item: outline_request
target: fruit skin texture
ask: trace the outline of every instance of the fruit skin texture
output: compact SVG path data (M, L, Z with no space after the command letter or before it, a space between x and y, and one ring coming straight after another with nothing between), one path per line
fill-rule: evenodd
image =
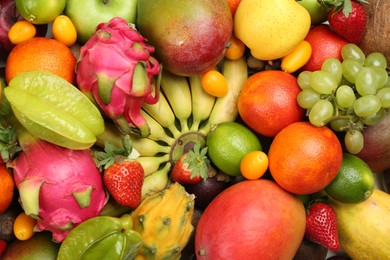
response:
M144 179L144 170L140 162L133 160L128 160L121 162L116 162L108 167L104 172L103 179L105 187L106 187L111 195L120 205L135 208L141 203L142 193L141 195L142 186Z
M363 149L356 155L367 163L373 172L380 173L390 168L390 160L387 158L390 158L390 114L387 112L384 118L377 124L371 126L367 126L362 133L364 138L364 142Z
M155 104L158 100L158 90L154 91L154 86L157 81L157 77L161 72L161 68L159 62L151 55L154 51L154 47L146 44L146 40L135 28L122 18L116 17L105 23L100 24L91 38L81 47L79 57L76 64L77 84L81 91L97 103L97 104L106 115L113 120L122 132L127 133L133 133L146 138L150 133L150 129L145 119L140 113L141 106L145 103L150 104ZM111 66L115 63L115 67Z
M11 174L7 169L5 163L0 160L0 191L1 195L0 200L0 214L2 214L7 211L7 210L10 206L12 202L14 193L15 185L13 178Z
M330 11L328 17L328 21L330 26L334 32L348 40L348 41L358 45L362 40L365 32L367 21L367 16L365 10L362 5L354 1L351 1L352 9L347 17L343 12L343 9L336 12L334 8Z
M182 185L178 183L173 183L166 189L145 198L139 206L132 212L133 226L133 230L140 234L144 243L142 248L138 252L137 259L165 259L180 259L181 252L187 244L195 227L191 223L194 212L194 200L195 196L187 193Z
M304 206L298 198L280 188L276 183L270 180L261 179L257 180L246 180L229 187L217 196L208 206L203 213L197 225L195 236L195 252L198 259L278 259L292 259L296 252L304 236L306 217Z
M340 245L338 239L337 221L337 217L335 212L333 208L327 204L323 202L315 202L308 207L308 213L306 219L306 223L305 238L313 242L318 243L330 249L331 251L336 252L340 250Z
M138 2L138 9L136 25L140 32L156 50L156 57L160 62L164 64L164 68L175 74L186 76L192 75L201 74L212 68L223 58L227 44L232 34L233 24L232 15L226 0L200 0L196 1L188 0L144 0ZM163 14L160 10L164 10Z
M320 70L323 62L328 58L336 58L342 62L341 53L341 48L349 42L343 38L332 31L329 26L325 24L321 24L312 27L304 39L309 42L312 48L312 54L309 60L301 69L302 71L306 70L311 71Z
M311 21L309 12L302 6L293 0L282 0L278 1L268 0L242 0L237 9L234 18L234 33L251 51L252 55L256 58L262 60L274 60L283 57L293 50L296 45L304 39L310 29Z
M287 72L272 70L265 70L267 71L258 72L249 77L245 83L243 88L239 96L237 105L240 116L245 123L253 130L258 133L265 136L273 137L285 127L294 122L300 121L303 119L305 112L298 104L296 99L301 90L298 85L296 78Z
M311 123L302 121L290 124L277 134L271 143L268 154L269 160L269 169L271 174L277 183L283 188L290 192L298 194L309 194L318 192L328 185L336 176L341 165L343 157L341 145L337 137L332 130L325 126L321 127L313 126Z
M7 84L20 72L35 70L46 70L60 76L69 82L73 84L75 77L75 71L76 59L68 47L64 44L53 39L41 37L34 37L17 45L12 49L7 58L5 72Z
M336 212L338 220L338 224L339 240L341 248L353 259L359 260L368 259L388 259L390 254L390 246L389 242L390 227L389 223L390 215L390 195L379 189L375 189L371 197L361 203L351 204L345 204L330 200L330 204Z
M115 0L103 1L99 0L91 1L67 0L67 2L63 13L68 16L76 27L77 35L77 41L82 44L85 44L87 40L91 37L94 32L96 27L101 23L106 22L115 17L120 17L131 23L135 22L137 10L137 0L129 0L125 1Z

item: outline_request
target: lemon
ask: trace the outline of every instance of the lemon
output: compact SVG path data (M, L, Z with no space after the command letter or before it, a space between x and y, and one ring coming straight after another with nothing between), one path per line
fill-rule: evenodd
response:
M22 17L28 21L34 24L47 24L53 21L58 16L62 13L66 5L66 0L16 0L15 3L17 9Z
M338 201L342 203L358 203L363 201L369 198L372 194L375 187L375 180L374 175L372 171L369 167L363 160L356 156L348 153L343 153L343 159L342 164L336 177L325 189L329 196Z
M241 160L250 152L263 149L257 136L247 127L237 122L224 122L214 126L211 130L207 137L206 144L208 148L208 155L211 162L219 169L227 174L234 176L241 176L240 167Z

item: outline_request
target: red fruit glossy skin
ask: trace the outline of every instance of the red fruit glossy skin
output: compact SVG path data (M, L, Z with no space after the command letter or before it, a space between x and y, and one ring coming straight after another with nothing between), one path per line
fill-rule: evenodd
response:
M223 57L233 29L233 21L230 9L227 2L219 0L178 0L174 1L159 1L159 8L150 8L146 11L138 5L139 14L137 20L137 28L141 33L155 49L155 57L162 63L164 68L175 74L184 76L202 74L216 65ZM145 0L141 2L145 5L151 5ZM162 8L164 9L164 14L160 13Z
M331 31L329 26L325 24L321 24L311 28L305 39L307 41L311 44L312 50L312 54L308 62L303 66L301 70L305 70L310 71L320 70L323 62L328 58L336 58L342 61L341 54L341 48L349 42L343 38L335 33Z
M242 181L228 188L218 195L208 206L203 213L197 225L195 237L195 250L197 259L216 259L220 260L227 259L263 260L272 259L292 259L298 249L304 235L306 222L306 214L303 204L293 195L285 191L273 181L264 179Z

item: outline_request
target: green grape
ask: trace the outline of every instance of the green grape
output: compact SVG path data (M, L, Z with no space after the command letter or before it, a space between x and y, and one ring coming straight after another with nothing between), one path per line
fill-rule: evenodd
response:
M355 86L358 93L362 96L364 96L370 94L375 94L377 90L378 83L378 79L376 73L372 68L368 67L362 67L360 71L356 74L355 81Z
M333 116L334 108L332 103L328 100L320 99L322 100L319 100L314 104L310 110L309 115L309 120L313 125L318 126L322 126L326 124L329 119Z
M310 84L313 89L318 92L322 94L330 94L337 88L338 84L337 80L334 77L331 73L324 71L318 70L320 71L314 71L310 76Z
M350 124L350 123L349 119L345 118L336 118L330 121L330 127L334 130L338 132L342 132L346 130L345 129L349 128Z
M360 117L367 117L373 115L378 112L381 107L381 103L380 98L375 95L370 94L357 98L353 105L353 106L355 114Z
M355 79L356 75L360 70L363 66L362 64L355 60L351 59L346 59L342 61L343 73L344 78L350 82L351 83L355 83Z
M336 80L338 84L341 82L343 73L343 70L341 62L338 59L334 58L327 58L323 63L321 69L322 71L326 71L332 74Z
M305 88L298 94L297 99L299 106L305 109L310 109L315 103L317 101L321 99L321 97L320 93L317 92L311 88Z
M385 117L386 113L385 109L383 108L381 108L378 112L372 115L367 117L361 118L362 122L366 125L374 125L378 123Z
M371 52L373 53L368 54L364 62L364 66L377 67L379 67L385 69L387 68L387 60L383 53L377 52Z
M343 60L348 59L352 59L357 61L362 64L364 64L366 56L365 55L361 48L355 44L351 43L347 43L349 44L344 45L341 50L341 55Z
M383 88L387 82L387 81L389 77L388 76L387 70L380 67L369 67L372 68L374 70L377 77L377 90Z
M354 91L350 86L346 85L342 85L337 88L335 98L336 96L336 101L339 108L345 110L343 109L348 108L352 106L356 99L356 97Z
M310 71L303 71L298 75L297 80L297 82L299 86L301 89L310 88L310 75L313 73Z
M384 108L390 108L390 88L388 87L387 87L379 90L376 95L380 99L381 103L381 106Z
M348 152L352 154L356 154L360 152L363 148L364 144L364 138L362 132L357 130L354 130L346 132L344 139L345 146Z

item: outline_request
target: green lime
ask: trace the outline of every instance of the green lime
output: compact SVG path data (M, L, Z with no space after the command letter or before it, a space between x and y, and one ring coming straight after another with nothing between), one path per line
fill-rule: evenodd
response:
M207 137L206 144L208 148L208 155L212 163L219 169L227 174L234 176L240 176L240 163L244 156L250 152L262 149L261 143L257 137L250 129L243 125L235 122L224 122L213 127Z
M373 172L370 168L363 160L356 156L352 154L344 153L343 158L342 164L335 179L326 187L325 186L325 191L334 199L342 203L358 203L363 201L369 198L373 192L375 185L375 180Z
M66 5L66 0L15 0L16 7L21 16L28 21L34 24L47 24L53 21L58 16L62 13Z

